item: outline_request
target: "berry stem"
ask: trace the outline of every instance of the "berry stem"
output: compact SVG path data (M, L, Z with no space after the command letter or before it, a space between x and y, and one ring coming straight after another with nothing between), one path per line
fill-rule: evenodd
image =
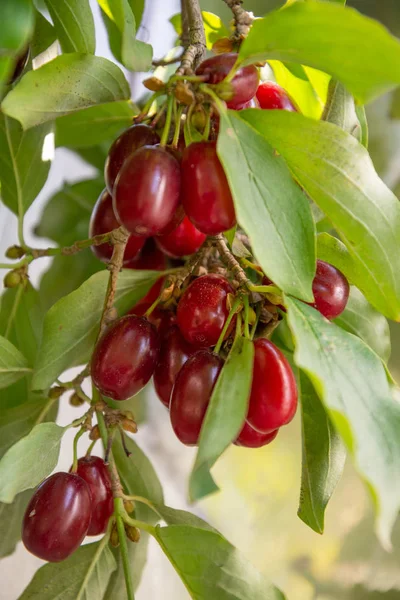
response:
M123 505L123 500L119 499L121 502L123 513L121 513L122 518L124 522L132 526L136 527L145 531L152 535L154 535L155 528L147 523L131 518L127 513Z
M75 254L89 247L101 245L101 244L110 242L113 236L114 232L112 231L104 234L100 234L88 239L77 241L72 246L54 248L40 249L28 249L27 252L34 259L46 256L53 256L62 255L66 256Z
M127 595L128 600L134 600L134 591L129 558L126 534L125 532L123 515L125 511L122 498L114 498L114 511L120 545L120 550L123 566Z
M247 338L250 339L249 322L249 299L247 295L245 295L243 299L244 303L244 333Z
M84 434L86 430L82 427L77 433L74 438L73 443L73 464L71 470L71 472L76 473L78 466L78 442L80 438Z
M171 96L168 98L166 118L164 127L162 135L160 142L160 146L164 148L167 143L170 132L172 118L174 103L174 98L175 97Z
M256 318L252 326L250 334L250 339L252 339L253 340L258 324L261 312L261 307L262 309L261 303L258 303L256 306Z
M172 145L173 148L177 148L178 146L181 127L181 120L184 108L183 104L179 106L176 113L175 124L175 129L173 138Z
M237 295L233 303L232 307L224 325L217 343L214 349L214 354L219 354L222 345L227 331L235 314L238 312L238 308L243 301L242 295Z

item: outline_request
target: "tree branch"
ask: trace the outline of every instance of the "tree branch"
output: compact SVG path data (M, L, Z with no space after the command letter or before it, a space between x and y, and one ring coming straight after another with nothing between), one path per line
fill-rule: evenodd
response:
M182 0L182 44L185 49L182 57L181 64L177 71L178 75L191 74L196 66L203 58L205 54L206 46L205 34L200 6L198 0Z
M242 8L243 0L223 0L226 4L231 10L233 14L234 18L235 32L233 37L237 41L241 41L246 37L254 19L253 15L247 11Z

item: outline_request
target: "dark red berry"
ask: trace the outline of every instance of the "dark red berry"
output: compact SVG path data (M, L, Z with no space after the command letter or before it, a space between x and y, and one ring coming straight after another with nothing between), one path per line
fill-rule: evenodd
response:
M124 163L115 182L113 193L113 201L114 211L118 220L132 234L148 237L158 234L171 222L179 205L180 193L180 167L178 161L169 153L160 147L144 146L128 157Z
M89 228L89 237L107 233L119 227L119 224L114 213L112 203L112 198L106 188L101 194L96 203L92 212ZM131 235L128 240L125 250L124 257L124 263L125 263L135 258L143 246L146 238ZM111 244L106 243L96 246L92 246L93 253L102 261L107 262L111 259L113 248Z
M128 268L140 270L155 270L162 271L167 268L167 260L165 254L157 247L153 238L147 238L141 252L138 256L125 265L125 268Z
M86 535L97 535L105 532L107 527L108 522L114 510L113 498L110 475L104 460L96 456L85 456L78 460L77 474L86 482L89 487L91 498L91 506L92 514L89 529Z
M171 220L166 227L165 227L158 233L156 238L153 239L157 240L159 236L160 237L167 235L174 231L182 222L185 216L185 212L184 211L183 206L180 202Z
M228 280L221 276L214 274L208 274L194 280L185 291L179 301L177 312L178 325L183 336L188 342L197 346L212 346L216 344L219 338L229 313L228 304L228 294L233 294L233 290Z
M252 99L245 103L236 107L236 110L242 110L250 108L260 108L259 102L258 101L256 97L253 97Z
M22 540L26 548L37 557L50 562L59 562L71 555L80 545L87 534L91 519L91 498L88 485L82 478L74 474L60 472L54 474L42 482L36 490L27 507L22 524Z
M332 265L321 260L317 260L317 267L315 276L312 287L315 302L310 305L314 307L324 316L328 319L333 319L339 316L344 310L347 304L350 289L349 284L345 276L336 268Z
M97 343L92 357L91 368L91 373L94 384L102 394L116 400L125 400L135 395L145 386L153 374L157 360L159 347L159 341L156 329L145 318L129 315L120 319L110 326Z
M157 305L152 311L149 316L146 317L149 322L154 325L160 337L163 338L166 333L170 328L170 327L176 323L176 314L170 310L163 309ZM144 316L146 312L152 304L148 302L140 302L130 310L128 314L139 316Z
M274 82L266 81L259 84L256 94L256 97L261 108L262 109L278 109L297 112L298 110L294 102L283 88Z
M238 70L231 82L233 95L227 103L228 108L234 108L249 101L256 93L259 81L259 76L257 68L253 65L249 65ZM238 55L234 53L224 53L212 57L202 62L196 70L196 75L203 75L207 76L206 83L213 84L217 84L224 80L229 73L236 62Z
M120 170L125 160L139 148L146 145L151 146L156 144L161 140L154 129L144 124L139 124L132 126L125 131L115 140L110 149L106 160L104 173L107 189L112 193L115 181Z
M191 356L179 371L172 393L170 404L170 416L173 429L180 441L188 446L197 444L201 428L211 396L213 389L223 364L222 358L208 351L202 350Z
M158 362L154 374L154 384L158 397L165 406L169 408L171 394L177 375L190 356L191 356L199 349L190 344L184 339L177 326L173 326L167 331L161 344Z
M197 252L205 240L206 239L206 235L197 230L190 220L185 216L181 224L170 233L156 238L156 242L159 248L167 255L173 258L177 258L189 255Z
M186 214L198 230L208 235L215 235L233 227L237 221L232 197L227 178L217 155L215 141L194 142L184 150L182 161L182 201Z
M273 343L266 339L260 338L254 342L255 355L254 356L252 384L247 421L253 428L262 433L269 433L290 422L296 413L298 395L295 377L289 363L284 355Z
M268 433L261 433L257 431L246 422L245 423L238 437L234 443L235 445L250 448L259 448L269 444L276 438L279 431L279 429Z

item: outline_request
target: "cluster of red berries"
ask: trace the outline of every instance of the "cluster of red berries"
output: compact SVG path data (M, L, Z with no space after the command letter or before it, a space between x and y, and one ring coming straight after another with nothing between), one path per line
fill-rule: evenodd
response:
M224 361L212 349L220 338L229 313L229 297L234 297L234 288L225 277L214 273L195 278L183 292L176 307L162 308L160 303L149 315L148 310L161 291L161 280L128 315L115 322L97 343L92 359L91 372L94 383L102 394L117 400L126 400L143 388L153 375L156 392L165 406L169 408L172 426L179 439L187 445L196 445L211 395ZM236 222L233 200L226 177L217 155L215 141L204 141L191 144L180 153L176 148L160 147L158 134L149 125L139 124L128 129L112 145L105 167L106 188L95 207L91 223L91 235L107 232L121 224L131 233L125 252L126 267L138 268L144 240L152 235L156 245L167 257L178 258L192 254L198 250L208 235L215 235L231 228ZM295 378L285 356L271 341L260 338L254 341L255 351L252 386L247 417L235 443L246 447L260 447L272 441L280 428L290 422L296 412L297 394ZM282 87L270 82L259 83L258 71L253 65L239 70L230 83L228 107L237 110L253 106L269 109L298 110ZM342 312L346 304L349 291L348 283L341 273L330 265L319 261L314 283L315 307L328 318L333 318ZM223 54L204 61L195 72L208 84L219 87L230 72L237 58L236 54ZM106 244L94 250L102 260L110 260L112 248ZM229 337L235 322L235 317L225 335Z
M58 562L67 558L79 547L86 536L94 536L105 532L110 518L113 513L113 498L110 477L105 463L101 458L94 456L86 456L78 460L76 472L59 472L52 475L42 482L33 495L27 507L22 524L22 540L26 548L37 557L50 562Z

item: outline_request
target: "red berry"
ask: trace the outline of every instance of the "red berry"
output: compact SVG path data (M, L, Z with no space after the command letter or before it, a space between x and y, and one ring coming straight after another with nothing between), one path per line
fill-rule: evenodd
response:
M165 254L157 247L153 238L148 238L145 242L142 250L138 256L125 265L126 268L141 270L155 270L162 271L167 268L167 260Z
M159 347L158 335L155 328L145 318L128 315L118 320L105 332L96 345L92 358L91 373L94 384L102 394L116 400L125 400L135 395L145 386L153 374L157 360Z
M190 343L199 346L212 346L217 343L229 313L228 304L228 294L233 294L233 290L228 280L221 276L214 274L208 274L194 280L185 291L179 301L177 312L178 325L183 336Z
M113 202L114 210L118 220L131 233L146 237L158 234L171 222L178 207L180 196L180 167L178 161L169 153L160 147L144 146L128 157L124 163L115 182L113 193Z
M147 320L157 329L160 338L163 338L166 333L170 328L170 327L176 323L176 315L170 310L166 310L156 306L147 318ZM138 316L144 316L145 313L152 304L152 302L143 302L141 301L127 313Z
M242 110L250 108L260 108L260 105L256 97L253 97L252 99L245 103L236 107L236 110Z
M191 356L199 349L185 341L177 326L173 326L166 332L160 348L159 359L154 374L154 385L159 398L164 405L169 408L171 394L177 375L190 356Z
M256 94L256 97L261 108L262 109L278 109L297 112L298 109L286 91L282 87L275 83L270 81L266 81L259 84Z
M54 474L42 482L36 490L27 507L22 524L22 540L26 548L37 557L50 562L59 562L71 555L81 544L88 531L91 519L91 498L88 485L82 478L74 474L58 472Z
M346 277L336 268L332 265L321 260L317 260L317 267L315 276L312 287L315 302L310 304L317 309L320 313L328 319L333 319L339 316L344 310L348 300L350 288Z
M250 448L259 448L269 444L276 438L279 431L279 428L273 431L268 433L261 433L257 431L246 422L245 423L239 435L234 443L235 445Z
M146 145L151 146L156 144L161 140L154 129L144 124L140 124L132 126L125 131L115 140L110 149L106 160L104 173L107 189L112 193L115 181L120 170L125 160L139 148Z
M92 212L89 229L89 238L101 234L107 233L119 227L119 224L115 216L112 205L112 198L106 188L101 194L96 203ZM131 235L128 240L125 250L124 257L124 262L134 259L144 245L145 238ZM102 261L107 262L111 259L113 248L111 244L106 243L98 246L92 246L93 253Z
M78 462L77 475L81 477L87 484L89 488L91 497L91 506L92 514L89 529L86 535L97 535L105 532L107 527L108 522L114 510L112 489L110 476L105 462L99 457L95 456L87 456L79 459Z
M231 193L225 173L217 155L215 141L203 141L191 144L184 151L182 161L182 201L186 214L198 230L208 235L215 235L233 227L236 222L235 210Z
M167 255L173 258L177 258L189 255L197 252L206 238L206 235L197 230L188 218L185 216L181 224L170 233L156 238L156 242L159 248Z
M170 405L170 414L172 426L175 433L181 442L187 445L193 445L197 444L201 428L211 396L213 389L223 364L222 358L208 351L202 350L190 357L179 371L172 393Z
M285 356L273 343L266 339L260 338L254 342L255 353L253 367L253 376L247 421L253 428L262 433L269 433L290 422L294 417L297 406L297 390L296 381L292 370Z
M256 93L259 81L259 76L257 68L253 65L249 65L241 68L237 71L231 83L233 90L233 96L227 103L228 108L234 109L250 100ZM202 62L196 70L196 75L207 75L207 83L212 84L217 84L224 80L229 73L236 62L238 55L233 53L227 53L214 56Z

